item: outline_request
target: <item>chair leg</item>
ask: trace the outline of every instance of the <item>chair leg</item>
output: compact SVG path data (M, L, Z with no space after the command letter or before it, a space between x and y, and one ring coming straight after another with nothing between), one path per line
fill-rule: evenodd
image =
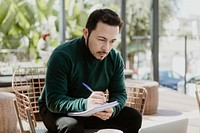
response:
M200 111L200 101L199 92L197 91L195 91L197 101L199 109L199 113Z
M14 103L14 107L17 115L18 123L19 121L20 131L21 133L25 133L25 130L23 128L22 122L19 116L19 110L18 112L17 102L15 98L13 101Z
M32 133L36 133L34 125L32 119L31 114L29 109L27 107L26 111L26 115L27 114L30 128L30 132Z

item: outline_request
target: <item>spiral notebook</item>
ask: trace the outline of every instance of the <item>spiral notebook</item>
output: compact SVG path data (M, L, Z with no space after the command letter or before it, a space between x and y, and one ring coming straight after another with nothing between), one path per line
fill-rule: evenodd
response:
M70 112L69 111L68 116L79 116L86 117L91 116L95 113L97 112L104 111L106 109L111 108L119 104L117 101L112 102L103 104L91 109L85 111L79 112Z

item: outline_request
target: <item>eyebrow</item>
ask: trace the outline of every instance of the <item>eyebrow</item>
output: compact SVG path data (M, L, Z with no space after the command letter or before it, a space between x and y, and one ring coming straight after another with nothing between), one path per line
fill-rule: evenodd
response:
M107 38L102 36L98 36L98 38L103 38L101 39L109 40ZM112 39L112 41L118 40L116 39Z

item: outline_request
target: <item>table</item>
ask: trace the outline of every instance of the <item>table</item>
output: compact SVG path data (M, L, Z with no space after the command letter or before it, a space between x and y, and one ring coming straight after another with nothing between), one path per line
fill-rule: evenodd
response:
M130 79L126 79L125 82L126 86L129 87L134 86L138 86L146 88L146 89L148 93L147 101L146 104L144 114L145 115L155 114L157 112L158 102L158 91L159 83L155 81L147 80L138 80Z
M124 69L124 72L125 78L132 78L133 72L133 70L129 69Z
M0 75L0 87L11 87L12 85L12 75Z

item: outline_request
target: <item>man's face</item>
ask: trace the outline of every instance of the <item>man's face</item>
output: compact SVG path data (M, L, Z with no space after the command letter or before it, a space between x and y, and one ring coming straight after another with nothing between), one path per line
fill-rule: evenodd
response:
M112 26L105 24L101 22L98 22L96 29L92 31L91 32L90 37L89 35L88 46L90 51L95 58L99 60L103 60L109 53L112 48L113 45L117 38L117 36L119 33L119 27L117 26ZM85 28L83 31L84 37L87 43L87 38L89 34L87 29Z

